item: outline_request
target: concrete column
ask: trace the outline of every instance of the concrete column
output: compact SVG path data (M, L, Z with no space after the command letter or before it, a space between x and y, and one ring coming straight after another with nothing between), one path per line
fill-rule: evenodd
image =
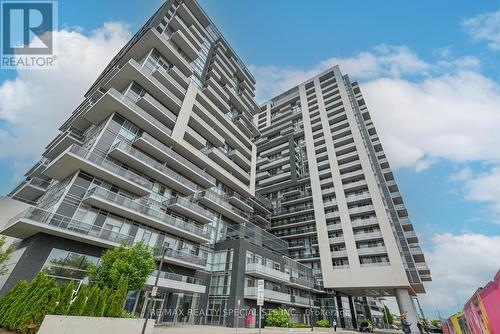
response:
M407 312L407 320L411 325L411 329L412 333L419 333L417 324L418 320L418 314L415 307L412 299L407 289L396 289L395 292L396 299L400 312L400 313Z

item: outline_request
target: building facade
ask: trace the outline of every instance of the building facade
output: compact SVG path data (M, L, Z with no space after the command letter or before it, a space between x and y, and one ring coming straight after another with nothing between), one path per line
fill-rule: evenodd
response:
M355 296L396 296L400 309L409 311L413 317L410 322L417 323L416 310L411 295L425 292L423 282L431 280L430 273L416 235L369 113L358 84L352 81L336 66L263 103L256 121L261 134L257 141L257 190L272 201L273 207L270 231L275 235L288 241L290 257L310 267L326 289Z
M418 241L356 83L352 83L336 67L260 106L255 101L255 78L195 0L168 0L120 51L86 93L85 98L60 128L60 132L46 147L41 159L26 174L26 179L0 201L1 234L14 238L15 251L8 265L9 273L0 279L1 291L6 292L22 279L30 280L41 270L63 283L72 280L85 283L87 265L98 262L103 251L123 243L143 242L152 247L158 260L163 256L164 264L159 270L160 292L154 299L152 309L161 311L156 317L158 322L179 322L233 326L245 324L247 314L256 314L256 279L265 279L265 308L288 307L295 322L311 322L318 318L340 318L343 327L356 327L356 310L353 297L396 295L401 308L416 314L410 295L424 292L422 281L431 279ZM155 278L151 276L144 290L129 293L126 306L128 311L145 316L145 301ZM230 317L227 310L245 310Z

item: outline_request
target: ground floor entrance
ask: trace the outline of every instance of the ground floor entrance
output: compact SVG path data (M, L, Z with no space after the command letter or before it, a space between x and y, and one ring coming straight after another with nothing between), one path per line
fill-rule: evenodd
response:
M142 318L149 314L155 319L157 324L200 324L200 313L199 309L200 297L200 293L184 292L169 292L160 288L156 297L150 299L150 291L138 291L130 293L127 299L126 310Z

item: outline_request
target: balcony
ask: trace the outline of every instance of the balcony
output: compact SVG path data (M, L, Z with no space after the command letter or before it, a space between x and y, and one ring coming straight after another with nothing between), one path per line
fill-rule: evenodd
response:
M218 131L215 131L213 127L212 127L207 123L199 116L195 113L192 113L189 122L189 126L193 128L197 132L200 134L214 146L217 147L223 146L225 142L224 138L220 135Z
M307 204L289 207L283 207L274 211L273 210L272 216L273 220L280 219L300 213L301 214L303 214L314 211L314 207L312 203Z
M203 93L208 97L218 106L223 113L226 113L231 111L231 109L227 101L228 97L224 95L225 93L224 92L220 90L220 86L216 83L215 82L213 78L209 78L211 79L207 80L208 85L203 88Z
M290 281L287 285L301 289L310 289L314 288L314 283L312 279L310 280L308 280L304 278L294 277L290 277Z
M330 244L335 244L344 243L344 237L342 236L338 236L336 237L329 237L329 239L328 239Z
M298 296L291 296L291 303L295 305L300 305L298 306L306 307L313 306L313 301L306 297Z
M110 150L109 155L118 160L122 161L145 174L185 195L190 195L196 192L197 186L195 183L184 177L168 167L131 146L129 144L122 141L115 144Z
M187 141L196 148L202 150L200 149L204 149L207 145L207 142L200 134L190 127L187 127L185 134L185 140Z
M289 274L283 272L257 263L247 263L246 266L245 273L251 276L279 282L290 282Z
M372 205L363 205L365 206L351 207L348 210L350 214L360 214L374 211L374 206Z
M286 156L273 160L269 160L269 162L261 165L259 166L260 168L258 169L262 171L266 170L271 169L290 162L290 157Z
M195 35L196 29L193 24L190 26L194 29L190 29L187 25L182 19L179 15L175 15L172 19L170 23L175 30L181 30L198 53L201 49L201 43L203 43L203 40L200 41L199 37L199 31L197 35L196 33Z
M221 150L217 148L211 147L213 148L206 148L201 151L214 161L226 169L233 175L245 183L249 181L250 177L248 173L245 171L233 161Z
M202 280L191 276L180 275L174 273L161 271L159 276L158 285L159 287L168 289L169 291L180 292L187 292L202 293L202 294L206 292L206 286L202 284ZM156 270L146 281L145 285L150 287L155 285L157 274Z
M197 226L192 222L188 222L165 212L151 207L144 199L133 200L100 187L95 187L87 192L83 200L87 204L104 209L126 218L137 221L166 232L183 237L190 240L201 243L209 242L211 233L209 229Z
M271 290L265 289L264 292L264 300L267 301L277 303L285 303L290 304L291 302L291 296L288 294ZM244 298L248 299L252 299L256 300L257 298L257 288L255 287L245 287L244 292Z
M9 195L14 198L19 198L30 201L34 201L40 197L46 191L50 184L50 182L39 178L33 177L35 178L27 179L25 180L14 189Z
M189 61L184 57L183 57L177 49L168 39L164 34L160 34L156 29L152 29L147 31L141 39L143 50L148 49L156 48L162 55L166 57L168 61L178 68L185 76L190 77L193 71Z
M81 145L83 138L83 133L75 128L70 128L64 132L60 133L50 144L46 146L46 150L42 155L50 159L54 159L58 156L73 144L77 144Z
M365 179L364 179L362 180L361 180L345 183L343 185L344 190L347 191L351 191L363 188L366 188L367 184Z
M354 237L355 241L362 241L378 239L382 239L383 237L381 231L376 231L374 232L362 233L358 233L354 234Z
M149 94L145 92L136 102L137 106L138 106L163 123L166 124L170 128L174 128L177 118L175 114Z
M242 196L237 193L233 193L232 195L228 197L228 202L242 210L246 212L251 212L253 211L252 202L248 199Z
M234 207L227 201L219 195L209 190L207 190L200 193L197 197L199 202L211 209L219 213L233 221L237 223L243 224L248 222L248 215L243 211L239 209Z
M108 89L117 88L118 90L123 89L129 85L132 80L143 88L163 105L177 114L181 106L183 97L180 93L185 91L185 88L180 85L186 78L174 67L167 71L160 69L148 60L139 64L135 59L131 59L124 64L108 83L104 84L103 88ZM172 78L175 74L176 79Z
M365 192L361 193L356 193L346 194L346 199L348 203L356 203L365 201L371 199L371 196L369 192Z
M131 192L142 196L150 193L153 184L144 177L140 175L122 167L109 159L76 145L73 145L56 159L49 164L44 172L45 175L54 179L61 181L80 170L127 190Z
M409 230L411 231L405 231L404 234L406 238L409 243L416 243L418 242L418 238L414 230Z
M331 253L331 257L334 258L346 258L347 256L347 250L340 250L336 251L332 251Z
M169 210L190 218L200 223L204 224L208 224L212 223L215 219L214 215L209 211L201 207L195 203L186 198L180 197L176 197L165 202Z
M134 101L128 97L126 97L115 89L111 88L82 116L94 124L99 124L115 112L117 112L142 129L155 137L165 144L170 145L174 143L173 139L171 138L172 130L167 126L136 105Z
M379 225L377 219L355 219L351 220L352 227L363 227Z
M143 132L140 137L135 138L133 145L139 148L143 151L153 156L187 177L195 180L204 187L209 188L215 186L216 181L215 178L199 167L169 147L163 144L147 133Z
M26 172L25 176L28 177L37 177L41 176L43 172L49 164L51 161L50 159L43 157L42 158L42 159L33 165L28 172Z
M69 217L60 215L53 212L47 211L35 207L31 207L9 220L1 234L20 239L26 239L38 233L43 233L107 248L113 248L124 242L131 244L134 240L134 237L82 222Z
M358 255L380 255L388 253L385 247L386 246L380 246L376 247L369 247L359 248L357 249L358 253Z
M251 163L250 162L242 153L237 150L229 150L228 157L232 160L243 169L246 171L250 171L251 167Z
M184 267L188 267L194 269L201 269L201 270L205 269L207 263L207 259L191 253L186 252L181 250L167 249L164 255L164 262L170 263ZM157 258L161 258L161 251L157 249L153 255Z

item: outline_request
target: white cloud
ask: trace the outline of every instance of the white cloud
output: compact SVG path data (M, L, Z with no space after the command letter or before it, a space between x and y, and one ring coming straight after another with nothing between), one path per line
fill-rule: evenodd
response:
M394 167L415 167L425 162L447 159L457 163L478 160L497 163L500 161L500 152L497 145L500 139L500 84L476 72L461 70L455 73L428 77L420 81L414 82L402 79L388 78L377 79L363 83L361 87L376 126L391 162ZM405 153L401 148L405 147L411 151Z
M479 60L473 56L453 57L450 47L436 51L439 57L435 62L425 62L414 52L407 47L383 45L347 58L335 57L327 59L308 69L272 66L251 66L257 78L258 98L262 100L284 91L339 63L342 72L349 74L353 80L360 80L362 91L389 160L393 168L410 168L418 172L427 169L438 161L445 160L462 166L470 162L480 161L489 166L499 166L487 174L479 175L475 180L471 170L467 178L473 179L464 189L466 194L465 199L491 203L496 213L500 212L500 183L500 152L498 145L500 137L500 82L491 79L481 73ZM492 184L499 185L495 189Z
M465 31L473 38L477 40L487 41L488 47L494 50L500 50L500 9L499 11L480 14L472 18L467 19L462 22L462 25Z
M465 303L479 287L484 285L491 280L500 267L500 236L487 236L479 234L464 234L456 235L447 233L435 235L431 240L431 250L426 250L426 259L431 271L433 281L426 284L427 293L419 298L428 313L435 317L434 311L438 309L445 318L462 309Z
M59 66L57 70L29 70L19 71L14 79L6 81L0 85L0 120L6 122L0 129L0 159L10 159L14 164L25 164L27 160L32 160L38 157L44 147L57 134L57 129L79 103L83 100L83 95L110 60L126 42L130 37L128 27L120 23L114 22L104 23L102 28L92 31L89 35L85 35L80 29L65 29L54 32L54 38L58 38L59 48L58 52Z
M444 57L434 64L428 63L419 58L417 54L404 45L399 46L386 45L382 44L369 51L362 52L350 57L334 57L326 59L309 69L302 69L291 67L283 67L274 65L258 66L249 66L257 79L257 99L262 101L282 92L336 65L340 65L343 72L347 73L356 80L366 80L384 77L397 78L411 76L423 76L459 69L475 69L479 68L479 62L475 57L471 56L449 59Z
M494 223L500 224L500 218L498 218L500 213L500 166L497 165L484 172L474 175L470 169L466 168L452 175L451 179L452 181L461 182L465 200L480 202L485 202L489 204L491 210L489 219Z
M457 162L480 160L498 163L500 159L500 152L497 147L500 137L500 84L479 73L479 61L474 57L469 56L458 58L442 58L433 63L425 62L407 47L382 45L369 52L363 52L353 57L343 58L329 58L310 69L282 68L275 66L253 67L257 80L258 96L268 98L274 94L281 92L321 72L334 65L339 64L342 72L349 74L353 80L363 80L361 88L393 167L411 167L418 171L423 170L441 159L447 159Z

